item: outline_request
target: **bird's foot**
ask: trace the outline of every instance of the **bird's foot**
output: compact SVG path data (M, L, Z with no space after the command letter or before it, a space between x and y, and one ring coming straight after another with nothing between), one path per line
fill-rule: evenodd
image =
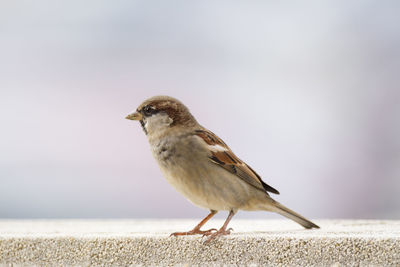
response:
M211 229L203 231L199 229L194 229L190 231L186 232L175 232L170 235L171 236L177 236L194 235L199 234L204 236L208 236L213 234L213 232L217 232L217 229L213 228L214 229Z
M230 228L226 230L224 229L220 229L220 230L209 235L206 241L205 240L205 244L208 244L209 243L216 238L220 236L229 235L233 230L234 229Z

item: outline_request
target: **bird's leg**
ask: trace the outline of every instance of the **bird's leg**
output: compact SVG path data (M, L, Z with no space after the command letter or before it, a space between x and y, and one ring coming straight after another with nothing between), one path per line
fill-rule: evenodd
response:
M214 210L211 210L209 215L203 219L200 223L191 230L187 232L176 232L171 234L170 236L174 236L189 235L201 234L207 236L212 234L212 231L217 231L215 228L203 231L199 229L210 219L218 212Z
M208 238L205 242L206 244L208 243L217 237L224 235L229 235L233 229L232 228L226 229L230 221L235 214L236 214L237 210L230 210L230 212L224 224L217 232L210 234Z

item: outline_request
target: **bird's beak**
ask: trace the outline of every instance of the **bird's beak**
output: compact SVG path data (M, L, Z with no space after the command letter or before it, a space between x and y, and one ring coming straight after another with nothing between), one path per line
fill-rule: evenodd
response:
M138 112L133 112L135 113L132 113L125 117L126 119L133 120L141 120L143 118L142 114Z

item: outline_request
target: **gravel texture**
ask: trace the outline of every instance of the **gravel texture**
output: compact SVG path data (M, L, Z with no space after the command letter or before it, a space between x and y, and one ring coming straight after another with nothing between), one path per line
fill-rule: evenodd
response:
M157 265L201 266L208 265L232 266L241 265L290 265L317 266L370 265L400 266L400 221L344 220L316 220L322 229L312 230L304 230L289 220L236 220L232 221L230 225L235 230L230 236L220 238L208 244L204 244L205 239L200 236L169 237L170 232L189 230L199 221L191 220L0 220L0 266L19 266L44 265L49 266L72 265L85 266L94 265L98 266ZM213 220L205 226L216 227L222 226L223 220Z

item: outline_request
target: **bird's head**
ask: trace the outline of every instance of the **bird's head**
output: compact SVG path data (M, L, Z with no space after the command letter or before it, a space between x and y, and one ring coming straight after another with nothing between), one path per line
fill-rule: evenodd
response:
M173 127L189 127L196 126L197 122L186 106L176 99L168 96L155 96L144 101L136 110L136 111L125 117L127 119L140 121L143 129L146 134L150 135L167 131Z

